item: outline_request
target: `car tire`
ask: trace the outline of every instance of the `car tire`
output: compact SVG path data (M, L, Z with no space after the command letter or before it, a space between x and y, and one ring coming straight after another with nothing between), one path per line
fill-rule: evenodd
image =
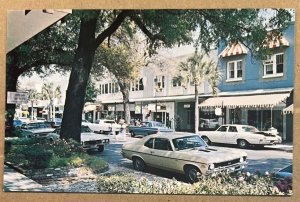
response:
M207 143L205 144L210 145L211 143L211 142L208 137L204 136L201 138Z
M188 182L193 183L197 182L199 180L198 177L198 173L200 172L198 168L194 166L187 166L185 169L185 175L188 181Z
M248 147L248 142L246 140L242 139L240 140L238 140L237 143L238 147L242 149L244 149Z
M146 165L144 161L140 158L139 157L135 157L134 159L133 157L133 166L135 170L141 171L145 171L146 169Z
M98 150L99 152L103 152L104 150L104 145L100 145L98 148Z

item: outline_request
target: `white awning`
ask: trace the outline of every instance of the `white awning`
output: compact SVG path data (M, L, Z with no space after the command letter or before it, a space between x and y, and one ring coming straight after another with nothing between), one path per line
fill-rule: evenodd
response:
M294 105L292 104L290 105L284 109L283 110L283 114L289 114L289 113L293 114L293 111Z
M201 103L198 107L226 107L230 108L243 107L249 108L248 107L264 107L270 108L275 106L279 104L286 99L289 95L289 93L282 93L280 94L274 94L254 95L241 96L221 97L215 97L209 98Z

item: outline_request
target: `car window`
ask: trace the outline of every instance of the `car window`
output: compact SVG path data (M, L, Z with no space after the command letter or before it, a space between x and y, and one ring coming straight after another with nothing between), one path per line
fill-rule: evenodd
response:
M222 126L216 131L225 132L226 132L228 127L229 126Z
M207 146L205 142L197 135L193 135L195 136L190 136L178 138L172 140L173 144L176 150L193 149L197 147Z
M89 133L93 131L87 126L83 127L82 125L81 129L81 133Z
M258 132L258 129L252 126L243 126L242 129L243 132Z
M228 132L237 132L237 128L234 126L229 126Z
M144 145L145 146L152 149L153 148L153 144L154 140L153 138L149 139Z
M161 150L172 151L172 148L169 140L168 139L160 138L155 138L154 145L154 149L155 149Z

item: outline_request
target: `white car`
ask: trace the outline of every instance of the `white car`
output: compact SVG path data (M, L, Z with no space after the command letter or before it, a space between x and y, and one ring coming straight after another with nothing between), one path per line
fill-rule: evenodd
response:
M91 130L96 131L94 132L105 133L115 131L117 135L119 133L121 129L121 125L116 123L114 120L104 119L100 119L95 122L97 123L93 123L86 121L82 121L82 125L89 126Z
M229 124L228 124L220 126L216 131L199 131L199 134L201 137L207 144L216 143L232 144L236 144L241 148L245 148L249 146L250 145L268 145L277 144L282 142L282 138L279 136L270 132L264 131L260 131L256 128L252 126L247 125Z
M237 151L233 149L224 149L209 147L207 145L197 134L174 132L172 134L168 133L162 133L145 136L145 137L139 140L129 143L123 145L122 152L123 157L133 160L133 167L137 170L142 171L146 170L146 166L153 167L184 174L190 182L194 182L198 180L199 175L208 175L225 170L229 172L238 171L244 169L247 165L246 159L247 155L245 152Z
M110 139L105 135L97 134L92 131L88 126L81 126L81 144L83 149L86 150L91 150L98 149L98 151L103 152L104 150L104 146L110 143ZM57 141L55 140L59 139L60 128L57 128L53 133L49 133L46 138L49 139L50 142Z

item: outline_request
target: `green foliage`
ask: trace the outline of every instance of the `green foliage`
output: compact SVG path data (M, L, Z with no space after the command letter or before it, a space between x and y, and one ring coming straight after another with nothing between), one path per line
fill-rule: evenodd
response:
M100 173L104 171L104 169L106 169L108 167L107 162L98 157L94 156L87 156L85 159L85 164L95 173Z
M50 160L53 155L53 151L44 149L43 145L34 145L30 146L26 146L28 147L23 151L27 161L29 161L28 162L27 166L31 168L38 169L42 168L46 168L49 166Z
M213 177L202 177L199 182L193 184L189 184L177 181L174 179L168 179L154 178L154 180L150 180L144 177L138 177L131 174L117 173L98 177L97 181L98 185L98 191L106 193L136 193L159 194L199 194L222 195L283 195L287 193L282 192L274 185L274 181L271 176L263 176L242 174L236 176L223 173ZM291 194L291 190L289 190L288 194Z
M97 96L99 92L99 91L98 87L97 89L94 82L90 79L89 79L87 84L85 97L85 101L95 101Z

